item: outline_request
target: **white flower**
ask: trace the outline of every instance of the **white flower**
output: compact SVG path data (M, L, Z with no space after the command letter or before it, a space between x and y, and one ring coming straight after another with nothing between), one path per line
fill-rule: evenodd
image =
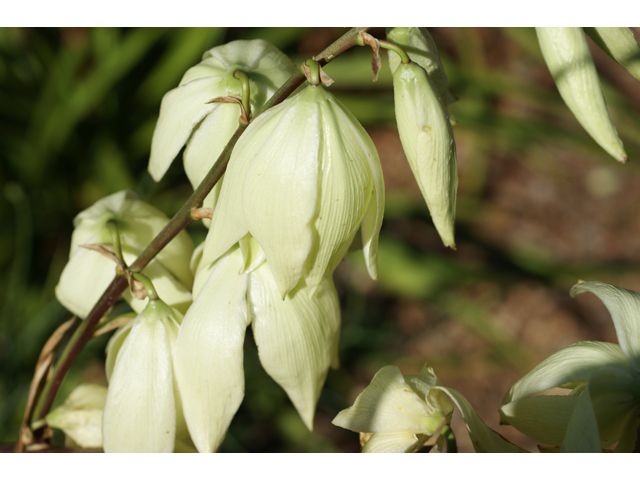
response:
M444 244L455 249L454 226L458 180L456 149L452 128L446 108L433 82L425 70L417 63L399 64L393 76L395 113L400 137L405 154L431 214L435 226Z
M232 154L205 246L204 255L212 261L218 258L249 232L263 249L282 297L296 286L303 277L311 294L340 262L360 228L366 264L372 279L377 277L376 257L378 237L384 209L384 188L381 167L373 142L356 119L323 86L309 86L298 94L256 118L240 138Z
M640 406L640 294L598 281L589 281L577 284L570 291L572 296L585 292L592 292L603 302L611 314L620 345L602 342L581 342L573 344L550 356L517 382L504 397L500 412L502 420L540 442L552 445L561 445L561 451L572 452L601 452L603 448L617 443L616 452L631 452L636 445ZM529 397L555 387L569 388L573 391L567 396L544 395Z
M217 158L239 125L240 109L235 104L209 103L213 98L242 94L242 81L233 76L236 70L242 70L250 80L250 101L252 110L261 107L265 102L296 70L289 58L265 40L238 40L209 50L204 54L202 62L187 71L178 86L164 96L157 125L153 137L148 171L157 182L161 179L185 143L184 162L185 171L194 189L198 186ZM212 208L220 187L216 187L204 202L204 206Z
M134 191L121 191L102 199L75 217L69 261L63 271L55 292L60 303L77 316L85 318L104 291L116 275L116 264L98 252L81 247L88 244L113 245L112 235L106 225L109 220L116 220L124 258L129 266L142 251L168 223L169 219L156 208L140 200ZM171 305L183 311L190 305L193 276L188 264L193 251L193 244L185 231L178 234L155 258L145 269L145 273L154 283L159 295ZM130 293L125 292L124 296L137 313L144 308L146 301L133 298Z
M78 446L84 448L102 448L102 423L103 409L107 393L107 388L103 386L90 384L79 384L71 393L62 405L51 411L45 418L48 426L63 430L66 436L65 445L69 447Z
M332 423L343 428L358 432L373 433L362 448L362 453L410 453L419 450L430 437L439 432L437 428L450 423L454 404L459 408L476 451L481 452L502 452L506 453L523 452L520 448L512 444L490 428L480 419L466 399L457 391L443 386L429 365L425 363L419 375L402 375L399 368L395 366L387 366L378 371L370 383L357 398L353 406L339 413Z
M132 321L117 331L109 342L106 369L109 382L103 417L103 443L105 452L174 452L175 442L187 436L179 393L174 375L174 349L182 315L160 300L150 300L146 308Z
M176 349L176 372L183 401L185 417L191 437L199 452L211 452L217 450L225 435L228 427L244 396L243 347L246 327L251 323L261 363L269 375L284 389L309 429L312 429L315 407L330 365L337 369L338 363L337 355L340 315L337 294L330 278L323 279L312 297L308 294L302 282L282 299L263 254L254 239L245 238L251 262L245 263L241 249L237 246L213 264L201 267L194 290L195 300L186 315L179 334Z

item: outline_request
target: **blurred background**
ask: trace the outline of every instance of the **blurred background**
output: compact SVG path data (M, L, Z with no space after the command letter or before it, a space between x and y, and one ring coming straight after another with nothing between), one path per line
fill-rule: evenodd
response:
M372 82L370 49L354 48L324 68L336 82L330 89L366 127L379 151L385 177L387 202L379 249L379 282L368 279L360 251L348 255L334 275L342 306L341 369L330 372L318 406L314 432L307 431L282 389L263 371L249 330L245 347L246 395L220 451L230 452L358 452L358 435L331 425L333 417L352 402L381 367L394 363L406 374L415 374L428 361L445 385L461 391L486 423L523 448L535 449L536 443L497 421L501 398L515 381L546 357L577 340L617 341L608 312L592 294L570 299L568 290L579 279L595 279L640 291L640 168L640 84L589 40L609 108L631 162L621 166L589 137L564 104L543 61L533 28L432 28L433 35L458 102L448 107L459 123L455 128L460 177L456 231L457 251L443 248L403 153L395 124L391 75L385 57L378 81ZM67 259L74 215L108 194L131 188L171 217L192 191L178 160L158 185L146 172L151 139L163 94L176 86L186 69L200 61L203 51L231 40L263 38L278 46L297 64L319 52L346 30L333 28L147 29L1 29L0 39L0 444L16 441L31 378L40 349L56 327L71 316L55 299L54 288ZM104 352L108 334L90 342L61 386L58 405L79 382L105 383ZM464 426L456 414L454 424L460 451L473 450ZM188 229L196 245L205 238L204 226L193 224ZM372 29L371 34L384 39L384 29Z

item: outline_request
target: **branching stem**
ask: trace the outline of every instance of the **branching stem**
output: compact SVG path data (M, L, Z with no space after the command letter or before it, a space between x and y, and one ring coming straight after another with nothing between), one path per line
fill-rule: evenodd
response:
M85 345L92 337L95 327L111 306L115 303L127 286L127 281L125 275L117 275L105 291L86 318L76 330L60 355L53 372L45 385L37 402L32 418L36 421L43 419L49 411L64 377L74 361ZM234 134L207 175L186 202L165 227L144 250L128 270L138 273L181 231L193 220L191 214L193 208L199 208L208 194L225 171L234 146L248 125L241 122ZM325 65L343 52L356 45L356 38L361 32L365 32L369 27L363 28L352 28L314 58L321 65ZM298 71L290 77L254 115L254 119L268 109L278 104L288 97L306 79L302 73ZM36 434L43 432L41 428Z
M403 49L397 45L388 41L378 40L379 46L386 49L394 52L399 55L402 64L406 64L411 63L407 53Z

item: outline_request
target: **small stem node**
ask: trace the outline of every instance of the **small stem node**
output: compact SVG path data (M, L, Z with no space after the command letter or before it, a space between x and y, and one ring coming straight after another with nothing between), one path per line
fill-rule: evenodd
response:
M132 273L131 276L132 279L141 283L142 283L147 293L147 295L150 301L158 300L159 298L155 289L150 279L146 276L140 273Z

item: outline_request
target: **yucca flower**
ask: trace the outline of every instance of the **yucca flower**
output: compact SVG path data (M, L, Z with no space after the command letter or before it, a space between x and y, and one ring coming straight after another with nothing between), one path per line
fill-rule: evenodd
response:
M166 94L162 101L159 118L154 132L148 169L154 180L159 181L164 175L174 159L185 144L184 161L185 172L194 188L198 186L220 154L239 125L240 110L237 104L208 103L216 97L240 96L242 92L242 81L234 76L235 70L240 70L248 76L250 87L250 102L252 110L259 108L295 71L295 67L288 57L271 44L263 40L238 40L210 49L204 54L201 62L187 71L177 87ZM204 206L212 209L219 187L215 187L204 202Z
M251 324L261 363L265 370L286 392L308 428L312 429L316 404L330 366L338 368L337 354L340 322L339 302L331 277L322 279L314 296L308 294L303 280L282 299L261 249L253 239L245 238L244 242L252 254L248 263L244 259L240 246L236 246L212 264L203 258L194 289L195 300L185 317L178 336L176 351L176 372L183 403L185 418L194 443L200 452L214 452L224 438L228 427L244 396L243 347L246 328Z
M467 400L456 390L443 386L429 365L425 364L418 375L402 375L398 366L387 366L378 371L370 383L356 399L353 406L340 412L335 418L332 423L343 428L357 432L372 434L362 448L362 453L410 453L418 451L432 436L440 433L439 428L450 423L454 404L459 408L476 451L512 453L523 452L520 448L512 444L486 425L477 415ZM442 437L437 445L441 450Z
M561 446L561 452L601 452L603 448L617 443L615 452L629 452L634 449L637 439L640 405L640 295L635 292L597 281L588 281L576 284L571 290L572 297L587 291L595 294L605 305L612 317L618 338L619 344L587 341L573 344L550 356L517 382L504 397L500 413L503 422L511 425L541 443ZM545 395L533 396L555 387L571 389L569 396Z
M181 440L188 436L182 412L181 400L174 374L174 350L182 315L159 299L151 299L145 308L134 320L119 329L111 339L108 348L106 371L109 382L103 417L103 444L105 452L174 452L176 439Z
M433 222L445 246L455 248L454 227L458 180L456 149L452 128L447 110L431 78L420 65L412 62L398 65L393 76L395 113L399 134L405 154L431 214Z
M377 243L384 210L384 188L381 167L375 146L355 117L322 86L310 86L256 118L242 135L232 153L203 253L213 261L224 254L247 233L251 234L263 249L282 298L303 279L312 294L343 258L356 235L360 229L367 268L372 278L377 278Z
M74 230L71 241L70 258L64 269L55 290L56 296L62 305L77 316L85 318L116 275L116 263L98 252L85 248L80 245L113 245L112 233L107 227L107 222L112 220L116 222L120 238L124 260L130 265L142 251L169 222L168 217L154 207L140 200L134 191L121 191L104 198L77 215L74 220ZM193 275L188 265L193 251L193 244L187 233L182 231L149 263L144 272L153 281L159 294L166 302L182 311L186 311L191 302L191 289L193 282ZM127 291L123 295L135 311L140 312L146 304L146 300L138 300Z

